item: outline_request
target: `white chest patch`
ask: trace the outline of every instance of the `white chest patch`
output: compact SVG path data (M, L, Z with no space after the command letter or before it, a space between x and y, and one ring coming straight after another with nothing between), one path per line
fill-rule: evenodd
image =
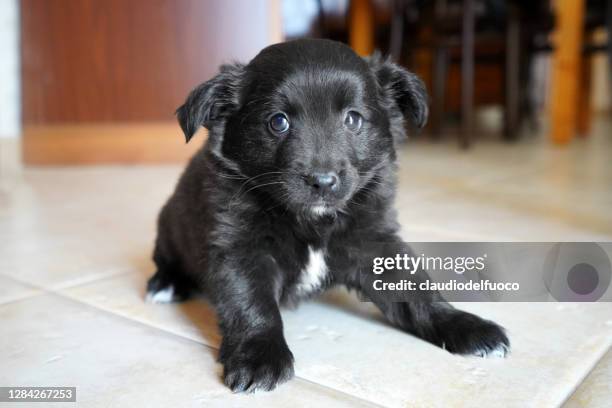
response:
M319 250L313 250L313 248L309 246L308 261L305 267L302 271L296 289L299 295L306 295L319 288L326 277L328 272L323 251Z

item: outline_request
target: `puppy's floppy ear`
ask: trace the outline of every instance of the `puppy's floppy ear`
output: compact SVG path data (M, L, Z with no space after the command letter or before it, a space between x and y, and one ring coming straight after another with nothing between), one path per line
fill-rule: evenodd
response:
M239 100L239 90L244 72L244 65L236 63L234 64L222 65L218 74L213 78L192 90L184 104L177 109L176 114L180 125L185 135L187 143L202 125L210 130L215 123L221 120L234 110L238 108Z
M374 53L373 55L365 58L373 71L380 86L386 98L392 102L400 110L404 117L409 117L414 126L421 128L426 124L429 110L428 107L428 96L423 81L414 74L387 59L383 59L379 53Z

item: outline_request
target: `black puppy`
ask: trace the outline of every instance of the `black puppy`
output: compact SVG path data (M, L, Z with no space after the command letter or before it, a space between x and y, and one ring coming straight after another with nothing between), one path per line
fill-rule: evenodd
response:
M223 65L218 75L194 89L176 114L188 142L201 125L209 129L207 144L192 158L174 193L160 213L154 259L158 270L148 283L148 299L159 302L183 300L195 291L204 291L216 309L223 338L219 358L224 367L224 382L234 391L270 390L293 375L293 357L285 341L279 305L320 293L335 284L345 285L375 303L390 321L402 329L457 354L504 355L510 346L502 328L494 323L455 309L433 294L426 301L407 298L404 302L393 302L360 282L361 265L372 264L362 251L363 242L400 242L393 202L395 190L395 144L404 137L404 117L410 118L416 126L423 126L427 116L427 95L420 79L396 65L376 57L361 59L347 46L327 40L300 40L270 46L259 53L248 65Z

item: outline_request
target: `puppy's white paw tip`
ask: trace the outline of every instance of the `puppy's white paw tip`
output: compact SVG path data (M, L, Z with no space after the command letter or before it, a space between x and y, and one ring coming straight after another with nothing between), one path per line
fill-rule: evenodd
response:
M145 299L146 303L158 304L169 303L173 301L174 297L174 290L173 286L169 286L157 291L152 291L147 293Z
M508 346L502 344L493 349L479 349L472 354L477 357L484 358L505 358L510 354L510 350Z

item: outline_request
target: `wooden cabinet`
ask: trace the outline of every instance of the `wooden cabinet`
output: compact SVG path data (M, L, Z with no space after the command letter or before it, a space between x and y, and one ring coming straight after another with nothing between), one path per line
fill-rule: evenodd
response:
M180 138L180 130L174 124L174 111L182 102L191 88L214 75L220 63L236 60L247 61L266 45L280 40L280 20L278 0L21 0L22 86L22 113L24 129L24 155L26 163L160 162L182 160L190 154L194 147L185 147Z

